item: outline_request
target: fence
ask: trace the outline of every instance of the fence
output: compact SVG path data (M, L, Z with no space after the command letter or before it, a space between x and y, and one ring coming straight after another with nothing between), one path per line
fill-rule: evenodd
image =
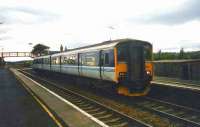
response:
M178 78L186 80L195 80L200 81L200 60L163 60L161 61L154 61L154 75L157 76L161 76L174 78Z

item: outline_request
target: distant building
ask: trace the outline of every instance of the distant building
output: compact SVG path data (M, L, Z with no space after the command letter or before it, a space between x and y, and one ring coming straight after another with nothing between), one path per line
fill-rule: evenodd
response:
M49 51L49 55L56 54L56 53L60 53L60 51Z

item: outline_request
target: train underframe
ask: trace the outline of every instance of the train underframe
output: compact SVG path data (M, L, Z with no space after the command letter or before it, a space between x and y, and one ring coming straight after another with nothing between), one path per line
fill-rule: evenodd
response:
M78 76L67 74L62 73L58 72L52 72L47 70L33 69L38 73L50 74L54 77L58 77L63 79L67 81L71 81L77 85L78 85L81 87L88 87L96 89L101 89L107 92L121 94L119 95L128 96L145 96L150 90L150 85L151 85L150 81L146 80L147 81L142 81L128 82L126 81L117 83L109 81L105 81L105 80L91 78Z
M120 94L126 96L143 96L147 95L150 90L150 85L151 85L150 81L137 81L133 82L120 82L118 85L117 89L116 89L119 95Z

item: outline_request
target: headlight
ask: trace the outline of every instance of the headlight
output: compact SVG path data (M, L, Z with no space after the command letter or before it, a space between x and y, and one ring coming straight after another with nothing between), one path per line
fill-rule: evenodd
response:
M146 71L147 75L150 75L152 73L150 71Z

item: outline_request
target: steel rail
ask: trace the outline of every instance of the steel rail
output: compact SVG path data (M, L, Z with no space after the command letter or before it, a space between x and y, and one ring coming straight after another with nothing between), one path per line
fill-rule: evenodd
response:
M49 88L51 87L51 90L56 91L57 94L61 94L61 96L63 96L69 101L70 101L90 114L103 122L104 122L110 126L117 127L135 127L133 126L140 127L152 127L152 126L146 123L131 117L125 114L114 109L92 99L75 92L60 86L56 85L56 84L44 79L40 78L29 73L21 70L19 71L22 72L22 73L36 80L41 82L41 83Z
M184 125L192 127L200 127L200 111L195 109L194 110L188 107L178 105L167 102L166 102L159 100L153 99L149 97L143 97L143 99L144 99L142 103L134 103L139 107L144 108L144 109L159 115L163 117L165 117L171 120L177 122L175 121L182 123Z

